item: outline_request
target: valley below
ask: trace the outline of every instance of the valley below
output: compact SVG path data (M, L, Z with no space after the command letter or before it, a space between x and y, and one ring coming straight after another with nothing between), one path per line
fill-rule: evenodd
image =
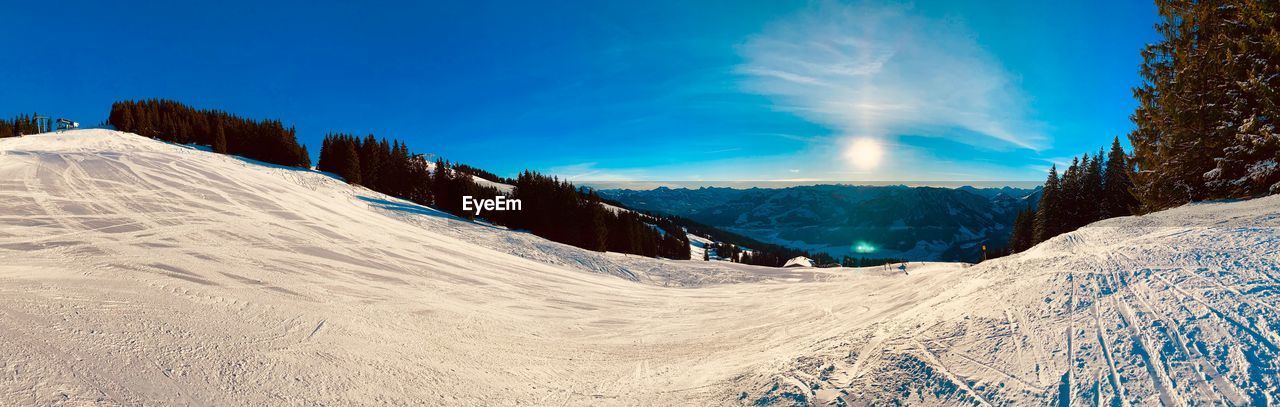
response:
M993 250L1006 247L1017 213L1038 203L1039 190L1008 187L975 188L967 186L954 188L896 185L812 185L781 188L746 188L703 187L698 189L660 187L646 190L607 189L599 193L635 209L678 216L732 232L766 243L835 256L905 259L909 261L945 261L976 262L982 259L982 246L990 246Z

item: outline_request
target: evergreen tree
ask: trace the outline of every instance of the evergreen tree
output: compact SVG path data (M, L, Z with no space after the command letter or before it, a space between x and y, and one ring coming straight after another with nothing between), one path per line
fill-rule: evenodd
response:
M406 175L403 182L406 189L406 193L405 198L413 202L423 205L431 205L433 197L432 185L429 181L431 176L426 159L421 155L413 155L408 158L405 170Z
M1081 194L1083 198L1080 204L1079 210L1080 218L1078 226L1083 226L1096 221L1102 219L1102 212L1103 170L1102 153L1100 149L1097 154L1091 157L1086 156L1085 160L1088 164L1083 164L1081 179L1082 190Z
M1020 252L1032 247L1035 243L1035 223L1036 213L1029 205L1025 210L1020 211L1014 222L1011 236L1009 244L1009 249L1013 252Z
M379 149L380 145L373 135L369 133L358 146L358 151L360 166L360 183L374 190L380 190L381 188L379 176L382 164L381 159L381 155Z
M1112 217L1130 215L1138 203L1130 192L1132 167L1116 137L1104 165L1102 149L1092 156L1086 154L1081 157L1075 157L1060 178L1054 165L1043 188L1039 207L1035 209L1030 226L1032 238L1028 242L1022 213L1017 217L1010 239L1010 252L1017 252L1060 234L1074 230L1096 221Z
M135 122L133 115L133 109L127 109L120 113L121 115L120 123L115 124L116 129L122 128L136 129Z
M442 159L437 159L431 180L435 206L444 211L469 219L475 216L474 212L462 210L462 198L465 194L466 185L471 183L468 178L458 176L457 172L452 170L452 164ZM526 202L525 206L533 206ZM551 238L552 240L561 241L556 238Z
M332 134L326 134L322 140L320 155L316 165L316 169L322 171L328 171L328 169L332 167L332 160L331 156L333 153L332 141L333 137Z
M338 147L334 172L350 184L360 184L362 175L360 159L354 142L349 140L341 143Z
M212 147L213 152L221 154L227 154L227 143L225 131L224 127L218 125L215 137L213 140Z
M1137 126L1129 136L1133 149L1132 163L1138 168L1132 175L1133 192L1143 211L1157 210L1196 200L1233 197L1242 198L1280 192L1280 136L1276 128L1280 83L1280 18L1280 2L1247 0L1200 1L1156 0L1160 20L1156 26L1163 39L1144 48L1141 72L1144 83L1133 91L1139 105L1131 117Z
M399 196L401 190L398 186L395 178L398 174L398 170L401 163L396 161L395 148L398 147L391 144L385 138L379 140L378 146L379 160L381 164L378 170L379 190L384 191L388 191L389 195Z
M609 211L599 204L599 197L592 191L583 200L579 201L580 208L576 212L583 213L581 236L582 245L580 247L590 250L602 252L606 251L608 232L606 221Z
M670 218L607 209L594 191L579 189L569 182L526 171L512 182L514 190L510 197L522 201L522 210L513 212L495 211L480 214L486 221L516 229L522 229L551 240L590 250L619 252L675 259L690 259L690 245L685 229ZM462 210L462 196L486 199L502 195L498 189L477 184L471 176L503 180L486 171L439 159L432 166L420 155L411 154L403 143L367 136L362 139L347 134L328 134L323 140L317 169L337 174L353 184L360 184L374 190L422 204L468 219L475 218L477 212ZM376 171L370 170L365 157L375 163ZM363 179L364 174L373 174L373 182Z
M1060 183L1055 164L1051 169L1044 184L1041 197L1037 211L1034 227L1034 243L1042 242L1059 234L1062 229L1064 219L1062 218L1060 196Z
M1103 197L1100 203L1103 218L1107 218L1131 215L1133 210L1137 207L1138 203L1131 193L1132 185L1131 177L1132 169L1117 137L1113 141L1109 154L1108 152L1103 185Z
M1060 181L1059 206L1058 210L1060 211L1059 233L1074 229L1081 221L1081 207L1084 203L1083 190L1084 192L1083 177L1079 157L1073 157L1072 162L1064 172ZM1086 161L1089 156L1085 155Z
M225 141L225 152L270 163L288 166L310 167L310 158L305 147L297 143L295 129L286 127L278 120L249 120L220 111L195 109L174 101L153 99L140 101L125 101L114 103L107 122L119 130L174 143L192 143L213 147L220 130ZM32 123L32 130L38 130L38 126Z

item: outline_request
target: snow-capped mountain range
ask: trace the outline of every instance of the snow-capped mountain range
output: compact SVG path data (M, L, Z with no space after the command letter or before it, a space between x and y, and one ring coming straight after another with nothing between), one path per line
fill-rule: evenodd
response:
M1037 203L1039 189L999 188L954 188L887 186L818 185L771 189L756 188L746 189L721 188L675 189L663 187L650 190L602 190L601 195L621 202L635 209L675 215L745 235L765 242L836 255L900 258L915 260L977 261L982 258L981 248L984 244L993 248L1006 246L1017 212Z

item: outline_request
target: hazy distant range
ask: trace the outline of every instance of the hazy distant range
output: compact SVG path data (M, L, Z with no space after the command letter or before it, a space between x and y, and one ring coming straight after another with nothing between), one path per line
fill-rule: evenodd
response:
M706 187L719 187L745 189L754 188L768 188L773 189L803 186L831 185L870 186L915 186L955 188L969 186L977 188L995 188L1010 187L1022 189L1034 189L1042 185L1043 181L1004 181L998 180L976 181L854 181L847 182L803 180L771 181L588 181L572 180L576 185L588 187L600 190L613 189L646 190L664 187L675 189L680 188L694 189Z
M764 241L812 251L824 251L837 256L893 257L924 261L974 261L981 258L983 244L992 250L1006 246L1013 221L1019 211L1038 203L1039 191L1037 183L1021 183L1011 187L1007 181L994 186L970 182L959 183L925 182L915 185L898 182L875 185L791 185L786 182L744 182L729 188L723 183L713 186L695 185L672 187L670 181L654 188L643 188L644 183L590 183L605 197L639 210L677 215Z

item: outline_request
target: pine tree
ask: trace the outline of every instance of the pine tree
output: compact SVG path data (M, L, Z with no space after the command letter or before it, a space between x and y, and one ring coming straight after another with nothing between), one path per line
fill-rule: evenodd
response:
M361 184L361 169L360 158L353 141L342 142L337 151L335 172L350 184Z
M1198 200L1234 197L1241 198L1280 192L1280 136L1276 128L1280 83L1280 37L1277 26L1280 2L1245 0L1194 2L1182 0L1156 0L1160 20L1156 27L1163 39L1144 48L1141 72L1144 83L1133 91L1139 105L1131 117L1137 126L1129 136L1133 149L1132 163L1138 168L1132 175L1133 193L1145 211L1156 210Z
M1103 197L1101 201L1102 211L1102 217L1107 218L1132 215L1134 209L1138 206L1138 202L1131 193L1132 185L1131 177L1132 169L1117 137L1113 141L1110 151L1107 157L1103 186Z
M378 186L383 190L393 190L391 177L394 170L393 155L393 151L391 146L385 138L379 140L376 146L376 152L378 163L376 170L378 182Z
M221 154L227 154L227 143L225 130L223 126L218 126L213 140L212 147L213 152Z
M213 147L218 131L222 131L226 153L286 166L310 167L310 158L305 147L297 143L295 129L286 128L277 120L249 120L215 110L197 110L174 101L153 99L140 101L125 101L113 103L107 122L119 130L174 143L194 143Z
M1102 219L1101 205L1103 193L1103 173L1102 150L1097 153L1091 157L1086 156L1086 162L1083 166L1081 185L1082 183L1082 190L1081 194L1083 198L1079 211L1081 218L1078 226L1083 226L1096 221Z
M434 205L437 207L447 211L449 207L446 203L451 203L456 201L450 190L450 171L448 171L448 164L441 158L437 158L431 176L431 181L434 198Z
M372 134L368 134L360 144L359 142L358 151L361 166L360 173L361 184L375 190L382 189L378 179L381 165L379 149L379 143Z
M1072 162L1064 173L1060 181L1059 205L1060 217L1058 234L1073 229L1080 225L1081 215L1081 207L1084 203L1083 190L1083 177L1079 157L1073 157ZM1085 155L1086 161L1089 156Z
M1035 244L1035 222L1036 212L1029 205L1025 210L1020 211L1014 222L1009 244L1009 248L1013 253L1024 251L1031 247Z
M1060 183L1055 164L1051 169L1044 184L1040 201L1037 210L1034 228L1034 243L1042 242L1059 234L1064 220L1060 210Z
M316 167L317 170L322 171L330 171L332 164L331 165L333 150L332 141L333 137L332 134L326 134L322 140L321 149Z

